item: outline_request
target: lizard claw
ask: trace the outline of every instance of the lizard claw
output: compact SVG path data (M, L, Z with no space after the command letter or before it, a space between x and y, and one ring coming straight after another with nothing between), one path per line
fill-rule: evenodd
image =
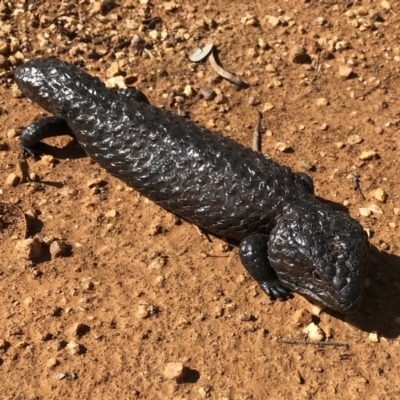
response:
M274 299L279 298L285 299L289 296L290 292L278 279L272 279L274 280L265 281L260 284L261 288L265 291L268 296Z

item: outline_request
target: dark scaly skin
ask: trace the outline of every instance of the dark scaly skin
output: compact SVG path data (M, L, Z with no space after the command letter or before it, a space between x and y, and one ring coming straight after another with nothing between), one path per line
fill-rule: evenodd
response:
M332 209L315 198L311 179L306 174L297 173L231 140L183 118L149 105L146 97L139 91L113 91L106 88L100 81L74 66L53 58L32 60L16 69L15 80L23 93L55 116L37 121L25 130L21 137L22 150L34 155L42 138L64 133L74 135L85 152L110 173L166 209L216 235L241 241L239 251L242 263L266 293L273 297L286 297L290 289L322 305L344 313L352 312L359 306L367 271L368 243L362 226L346 214Z

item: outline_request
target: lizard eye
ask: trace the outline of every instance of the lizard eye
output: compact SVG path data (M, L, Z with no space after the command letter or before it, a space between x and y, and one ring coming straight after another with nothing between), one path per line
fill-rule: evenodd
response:
M312 273L313 278L318 281L321 281L322 279L322 278L319 272L315 270Z

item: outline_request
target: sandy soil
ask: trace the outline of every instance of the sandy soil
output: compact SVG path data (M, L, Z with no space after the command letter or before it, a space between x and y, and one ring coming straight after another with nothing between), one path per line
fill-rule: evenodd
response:
M14 249L24 225L3 224L0 230L0 399L199 399L207 397L220 400L263 399L399 399L400 263L399 236L400 180L398 170L400 108L398 104L400 56L398 22L399 5L394 1L280 1L273 2L200 0L172 2L133 0L94 2L1 1L0 6L0 166L0 201L18 205L28 216L28 236L44 244L38 259L21 258L24 249ZM221 240L200 235L192 225L182 223L99 168L66 136L46 141L55 148L52 158L22 160L19 149L19 130L46 113L19 94L11 77L14 66L28 59L51 55L78 64L104 80L120 75L146 93L153 104L169 108L251 147L258 111L263 112L263 152L296 170L304 170L313 177L317 195L343 206L369 231L372 248L369 282L360 311L348 317L324 311L312 319L332 342L346 343L346 347L285 344L276 339L305 339L298 318L313 306L298 295L284 302L269 300L242 268L235 248L227 248ZM194 64L187 57L195 48L211 41L217 46L221 63L250 86L238 92L227 80L219 79L208 61ZM169 362L183 363L186 375L177 383L164 370ZM64 257L52 257L48 245L55 239L68 246ZM311 58L297 63L294 46L302 46ZM198 95L203 87L222 94L209 101ZM177 96L188 84L196 93L190 97ZM293 151L276 151L277 142L285 142ZM352 173L359 175L359 187L365 198L354 188ZM366 161L359 158L365 151L372 152ZM27 182L27 173L37 181Z

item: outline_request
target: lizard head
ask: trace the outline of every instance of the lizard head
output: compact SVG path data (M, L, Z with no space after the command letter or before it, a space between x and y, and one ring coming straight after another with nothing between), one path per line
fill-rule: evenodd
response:
M309 197L306 202L301 202L293 206L286 206L283 214L278 218L277 222L270 235L268 250L269 261L283 284L291 290L325 307L344 313L354 312L360 304L368 268L369 246L366 233L359 223L343 212L334 210L327 205L319 202L314 197Z

